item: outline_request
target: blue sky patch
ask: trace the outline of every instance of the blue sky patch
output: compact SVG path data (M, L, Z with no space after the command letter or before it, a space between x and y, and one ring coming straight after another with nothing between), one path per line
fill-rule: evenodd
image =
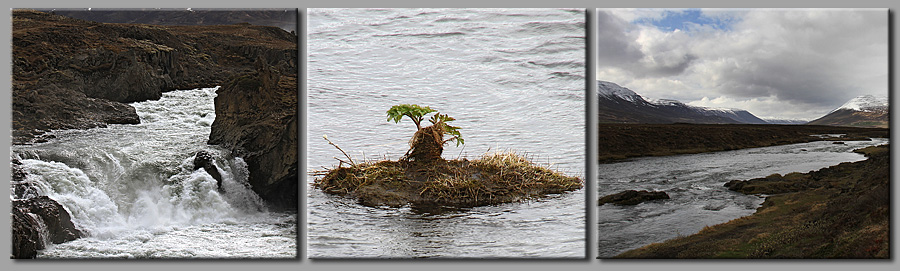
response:
M699 25L710 26L715 29L720 30L730 30L736 19L733 17L708 17L703 15L700 9L689 9L683 10L664 11L664 17L660 19L648 18L641 18L634 21L637 24L647 24L652 25L661 30L670 32L679 29L683 31L689 30L694 25Z

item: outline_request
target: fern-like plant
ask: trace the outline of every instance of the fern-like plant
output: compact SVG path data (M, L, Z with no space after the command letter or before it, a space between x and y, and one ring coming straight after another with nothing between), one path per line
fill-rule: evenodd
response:
M456 120L445 114L440 113L430 107L413 104L403 104L393 106L387 112L388 121L393 121L398 124L404 116L409 118L415 123L417 130L410 142L410 148L406 155L406 159L423 159L427 160L439 158L441 154L443 145L450 141L455 141L458 147L465 143L459 131L460 127L448 125L448 122ZM436 113L428 120L433 124L428 127L421 127L421 122L425 119L426 115L432 113ZM452 136L444 141L443 137L444 134Z
M423 107L415 104L402 104L393 106L387 111L388 121L394 121L395 123L399 123L403 116L407 116L416 124L417 130L421 129L420 123L424 118L425 115L436 111L427 106Z

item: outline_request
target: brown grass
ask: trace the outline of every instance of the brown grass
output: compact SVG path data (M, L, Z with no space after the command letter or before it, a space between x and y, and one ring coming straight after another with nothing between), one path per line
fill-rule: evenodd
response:
M566 176L560 173L537 165L522 156L512 153L491 153L474 160L438 160L428 163L400 161L386 161L370 162L344 167L339 167L322 172L323 176L315 181L314 186L327 193L357 198L361 204L369 206L386 206L397 207L407 205L415 205L419 207L437 206L458 207L469 207L513 202L580 189L584 182L579 178Z

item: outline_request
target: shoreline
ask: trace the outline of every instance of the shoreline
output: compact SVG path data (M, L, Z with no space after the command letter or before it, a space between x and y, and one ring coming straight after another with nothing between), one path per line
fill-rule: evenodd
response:
M729 187L747 194L766 194L764 203L752 214L724 223L705 227L698 233L651 244L619 254L613 258L676 258L699 259L724 258L744 259L751 258L890 258L890 189L890 148L888 144L855 150L869 158L856 162L847 162L807 173L796 173L732 182ZM766 179L778 179L776 183ZM752 187L760 189L746 189Z

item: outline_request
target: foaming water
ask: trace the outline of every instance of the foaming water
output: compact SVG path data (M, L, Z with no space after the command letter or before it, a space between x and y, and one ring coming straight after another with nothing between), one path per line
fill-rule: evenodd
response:
M599 257L604 258L614 256L631 249L681 236L697 233L704 227L719 224L754 213L764 199L758 196L743 194L731 191L724 187L724 183L733 180L744 180L763 177L776 173L807 172L846 162L865 160L863 155L851 152L855 149L888 143L888 139L874 139L870 141L847 141L841 144L825 141L730 151L676 156L640 158L618 163L600 164L598 170L598 194L602 196L629 190L665 191L672 199L647 202L632 206L620 206L609 204L598 207L598 222Z
M160 100L132 103L142 121L137 125L111 125L106 128L54 131L55 138L47 142L31 145L13 146L13 155L21 160L23 169L27 172L26 181L34 185L38 195L46 195L62 204L71 214L73 223L88 236L69 242L51 246L39 253L38 258L171 258L200 257L205 258L296 257L296 214L268 213L262 200L249 188L247 166L240 157L232 157L229 151L205 144L215 117L213 105L216 88L166 92ZM222 187L203 169L193 170L193 155L199 151L207 151L215 157L215 163L223 180Z
M564 9L310 9L308 20L308 170L336 166L341 153L321 138L325 135L357 160L397 159L405 153L416 127L409 121L387 122L385 113L391 106L404 103L426 105L455 118L466 144L457 148L454 144L445 147L443 157L450 159L461 157L475 158L489 151L512 151L534 157L534 161L573 176L584 176L584 69L584 10ZM404 208L397 209L363 207L349 199L328 195L310 186L308 190L308 251L311 258L398 257L583 257L585 250L583 190L527 202L480 207L435 214Z

